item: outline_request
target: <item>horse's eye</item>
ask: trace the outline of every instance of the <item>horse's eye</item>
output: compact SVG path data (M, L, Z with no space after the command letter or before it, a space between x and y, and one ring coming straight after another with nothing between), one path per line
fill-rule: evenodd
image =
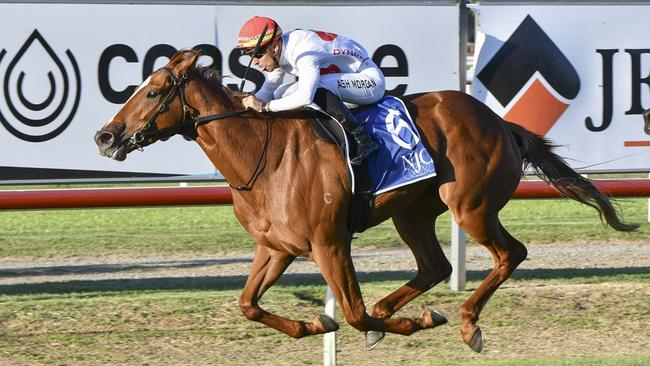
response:
M156 91L150 91L147 93L147 97L151 99L155 98L160 94Z

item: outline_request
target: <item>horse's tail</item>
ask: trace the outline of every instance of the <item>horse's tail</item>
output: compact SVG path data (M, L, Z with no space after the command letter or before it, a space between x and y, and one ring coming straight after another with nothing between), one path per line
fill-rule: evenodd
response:
M608 225L618 231L636 231L640 226L622 222L609 199L595 187L593 183L570 168L562 158L552 152L553 146L547 139L540 137L518 125L506 121L508 128L513 134L521 152L525 168L532 166L536 175L553 186L564 196L595 208L599 213L601 220L604 219Z

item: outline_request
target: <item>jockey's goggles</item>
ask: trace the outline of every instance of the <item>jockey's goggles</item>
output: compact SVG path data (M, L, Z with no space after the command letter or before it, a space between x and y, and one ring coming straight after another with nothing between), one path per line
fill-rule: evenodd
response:
M266 52L268 48L271 43L268 43L264 45L256 48L255 47L251 48L242 48L241 50L241 54L247 56L249 56L253 58L261 58Z

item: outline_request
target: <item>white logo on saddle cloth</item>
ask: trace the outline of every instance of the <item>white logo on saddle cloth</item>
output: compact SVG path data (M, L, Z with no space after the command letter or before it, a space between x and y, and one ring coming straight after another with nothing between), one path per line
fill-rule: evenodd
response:
M427 173L434 172L433 158L432 160L424 148L419 151L415 151L409 156L403 156L401 157L404 164L404 169L403 173L404 177L408 179L420 176Z
M412 150L419 142L419 136L411 128L407 121L401 118L401 114L399 110L392 109L388 109L386 119L385 119L387 131L390 132L392 138L395 143L402 147L406 149ZM411 137L411 142L405 141L399 136L403 129L406 129ZM395 122L396 118L398 122L396 126Z
M407 108L401 100L395 97L386 96L375 106L359 110L355 115L358 121L363 121L362 126L377 139L379 149L368 157L370 178L375 195L428 178L436 176L434 161L424 145L416 126L412 121Z

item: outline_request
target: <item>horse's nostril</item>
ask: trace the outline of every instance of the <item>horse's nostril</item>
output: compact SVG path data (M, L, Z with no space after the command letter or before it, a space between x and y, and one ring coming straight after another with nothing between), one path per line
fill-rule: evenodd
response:
M102 132L98 138L98 142L103 146L107 146L107 147L111 146L114 140L114 137L112 133L108 132Z

